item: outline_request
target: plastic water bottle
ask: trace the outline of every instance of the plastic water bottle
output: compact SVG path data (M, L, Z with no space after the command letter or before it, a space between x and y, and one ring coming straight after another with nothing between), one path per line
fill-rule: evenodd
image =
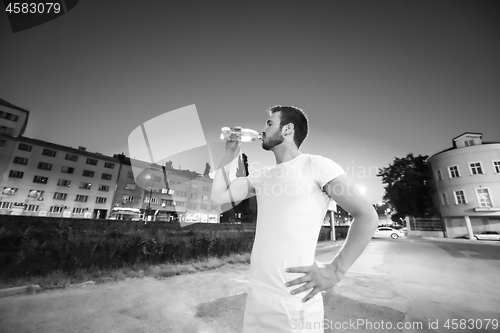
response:
M256 140L261 139L261 134L254 130L250 129L245 129L236 125L235 127L225 127L221 128L221 133L220 137L222 140L231 141L252 142Z

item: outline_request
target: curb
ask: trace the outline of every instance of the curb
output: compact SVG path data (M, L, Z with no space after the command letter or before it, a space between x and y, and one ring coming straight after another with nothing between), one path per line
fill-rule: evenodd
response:
M500 241L482 241L478 240L458 239L441 238L425 237L420 237L423 239L427 240L444 242L455 243L474 244L487 245L500 246Z
M17 287L8 288L4 289L0 289L0 298L7 297L15 295L28 293L33 292L37 292L41 291L42 288L38 285L34 284L36 285L32 285Z

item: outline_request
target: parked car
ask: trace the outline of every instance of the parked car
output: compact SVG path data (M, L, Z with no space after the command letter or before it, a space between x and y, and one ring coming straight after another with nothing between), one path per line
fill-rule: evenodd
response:
M500 241L500 232L494 231L486 231L478 234L474 234L474 237L478 240L491 240Z
M397 239L400 237L404 237L405 235L403 231L396 229L388 227L380 227L378 228L377 228L373 236L371 237L376 238L388 238Z

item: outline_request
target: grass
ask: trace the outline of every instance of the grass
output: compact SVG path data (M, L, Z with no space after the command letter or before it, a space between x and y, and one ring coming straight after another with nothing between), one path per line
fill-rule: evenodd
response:
M39 285L44 290L64 288L74 284L84 283L91 281L98 284L114 281L120 281L129 278L142 278L147 277L162 278L210 270L233 264L248 264L250 261L250 253L234 254L219 258L211 257L200 260L193 260L180 264L161 264L155 265L137 264L120 268L113 268L102 270L97 269L89 270L78 270L73 273L69 274L59 270L53 271L43 276L21 277L7 281L0 281L0 289L20 286L33 285Z

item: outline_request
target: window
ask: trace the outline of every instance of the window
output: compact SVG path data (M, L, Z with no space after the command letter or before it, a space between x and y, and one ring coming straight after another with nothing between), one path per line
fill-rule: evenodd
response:
M151 198L151 199L148 197L147 196L144 200L145 203L149 203L149 201L153 204L158 204L158 199L156 198Z
M81 182L79 188L82 189L90 189L92 184L90 183L85 182Z
M43 149L42 154L46 156L55 157L57 152L53 150L49 149Z
M112 169L114 169L115 164L110 162L105 162L104 167Z
M66 154L65 159L68 160L72 161L76 161L78 160L78 156L73 154Z
M14 128L9 127L5 126L0 126L0 134L9 135L7 136L12 136L14 131Z
M60 186L65 186L69 187L71 183L71 181L70 180L60 179L59 178L57 185Z
M191 187L197 189L198 187L198 185L196 184L192 184Z
M445 206L449 204L448 199L446 193L442 193L441 196L442 201L442 205Z
M490 196L489 189L485 188L477 188L476 191L479 207L492 207L491 197Z
M96 199L96 203L104 203L106 202L106 198L104 197L97 197Z
M218 208L217 207L216 205L212 205L211 208L212 209L214 210Z
M25 206L25 211L30 212L37 212L39 209L39 205L38 205L29 204Z
M97 161L98 162L96 159L88 158L86 160L86 164L93 165L97 165Z
M125 195L123 196L123 200L124 204L126 202L132 202L134 201L134 197L133 196Z
M195 199L193 198L197 198L197 194L193 193L190 195L190 198Z
M53 199L60 200L66 200L67 194L65 193L55 192L53 198Z
M43 193L43 191L35 190L30 190L28 194L28 197L31 198L37 198L37 199L42 197Z
M202 200L204 201L208 200L208 195L202 195Z
M36 183L46 184L48 180L48 177L38 176L34 176L33 182Z
M449 168L449 174L450 178L455 178L460 177L459 170L458 171L458 166L452 166L450 167Z
M74 214L83 214L89 209L86 207L82 208L74 208L72 212Z
M209 189L209 187L204 186L203 189L203 191L208 191Z
M2 111L0 111L0 118L1 118L15 122L17 122L19 118L19 116L12 114L8 112Z
M51 206L50 209L50 213L62 213L65 207L61 206Z
M15 195L18 190L18 188L8 187L4 187L2 191L2 194L5 195Z
M207 207L207 205L205 204L201 204L201 208L204 209L208 208Z
M12 203L10 202L0 202L0 209L11 209L12 205Z
M483 174L481 163L482 162L474 162L469 164L471 173L471 175Z
M9 173L9 177L12 178L23 178L24 172L13 170L12 169Z
M103 173L101 178L106 180L110 180L112 179L112 175L111 174Z
M27 165L28 163L28 159L26 158L24 158L16 156L17 157L14 157L13 163L23 165Z
M176 201L176 206L185 206L185 202L181 201Z
M126 184L125 189L128 190L134 190L136 189L136 185L134 184Z
M84 195L77 195L75 201L86 202L88 198L88 196Z
M493 161L493 162L495 173L500 173L500 161Z
M18 148L20 150L26 151L30 152L32 150L32 146L27 144L21 143L19 143Z
M437 179L438 181L442 181L443 179L441 170L437 170L436 173Z
M89 170L84 170L82 175L88 177L92 177L94 176L94 172Z
M161 191L162 194L166 194L173 195L175 191L173 190L175 189L170 189L162 188Z
M100 185L98 189L99 191L103 191L108 192L109 190L109 186L105 185Z
M472 139L468 139L470 140L465 140L464 143L465 147L472 146L474 146L474 140Z
M463 190L459 190L454 192L455 196L455 200L456 204L467 204L465 194Z
M43 162L39 162L37 168L40 169L45 170L49 170L49 172L52 168L52 164L47 163Z
M4 147L6 143L6 140L4 139L0 139L0 147Z
M65 166L64 165L61 169L61 172L64 173L73 174L74 172L74 168Z

